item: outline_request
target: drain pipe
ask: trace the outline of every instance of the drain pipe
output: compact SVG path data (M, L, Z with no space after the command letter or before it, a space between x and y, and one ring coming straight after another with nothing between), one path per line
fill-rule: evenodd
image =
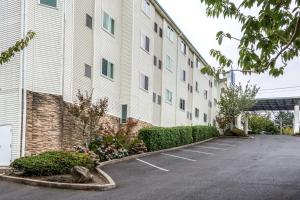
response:
M25 69L26 65L25 61L26 63L25 55L26 57L26 50L24 49L21 54L21 66L20 64L21 70L20 68L21 74L21 82L20 86L21 90L21 117L20 144L20 157L24 156L25 154L25 144L26 124L26 98L27 100L26 91L25 75L26 70ZM26 5L26 1L21 1L22 5L22 20L21 24L22 24L21 32L21 36L25 38L27 26L26 21L26 9L27 9Z

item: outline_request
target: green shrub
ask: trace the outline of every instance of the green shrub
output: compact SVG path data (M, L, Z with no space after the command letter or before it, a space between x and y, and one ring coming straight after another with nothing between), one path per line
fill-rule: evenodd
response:
M210 138L219 136L219 133L216 127L210 126L192 126L192 128L193 142L197 142L208 139Z
M86 167L90 169L93 168L94 164L93 160L86 154L82 153L71 152L57 151L49 151L44 153L34 156L23 157L15 160L11 165L13 169L24 171L24 175L33 176L46 176L55 175L66 174L70 173L71 168L75 166L81 166Z
M218 132L215 127L205 126L185 126L183 127L174 127L170 128L154 127L141 129L139 133L139 138L143 140L148 150L149 151L153 151L170 148L180 146L207 139L213 137L218 136Z

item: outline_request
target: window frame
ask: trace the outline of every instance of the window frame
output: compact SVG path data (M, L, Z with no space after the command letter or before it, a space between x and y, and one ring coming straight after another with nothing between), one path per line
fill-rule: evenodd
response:
M174 61L171 56L167 55L166 56L166 69L167 69L171 72L173 72L173 67Z
M140 41L141 45L140 45L143 50L149 54L150 54L150 41L151 41L150 39L145 33L141 32L141 36ZM148 48L147 49L147 44L148 44ZM148 40L148 43L147 42Z
M104 11L102 11L102 27L105 31L106 32L113 36L115 36L115 19L106 12ZM108 23L107 26L108 26L106 29L105 24L105 15L107 15L108 19ZM112 28L111 29L111 30L108 29Z
M58 0L53 0L57 3L54 4L56 5L54 6L40 2L44 0L39 0L39 5L44 6L49 8L58 9Z
M151 16L151 5L150 1L146 0L142 0L142 6L141 4L142 8L141 8L143 13L148 17L150 18ZM145 11L146 6L145 8L146 4L148 6L146 10Z
M175 33L173 28L169 25L167 27L166 36L170 41L174 43L175 37Z
M185 111L185 106L186 104L184 99L180 98L180 101L179 106L180 110Z
M167 89L166 90L166 103L172 104L173 102L173 95L172 91L171 91Z
M181 69L181 72L180 77L181 81L186 82L186 71L183 69Z
M140 73L139 80L139 88L144 91L149 92L149 77L146 75L142 73Z
M127 104L123 104L121 107L121 124L123 124L127 123L127 119L128 115L127 117L128 113L128 105ZM124 115L123 108L125 108L126 107L125 117Z
M200 115L200 111L199 108L195 108L195 118L197 118L198 119Z
M102 58L101 69L101 75L110 80L114 80L114 64L106 59L104 58ZM108 74L104 74L103 71L104 64L105 60L107 64L106 68L107 66L106 72Z
M182 52L185 56L187 53L187 46L182 40L181 43L181 54Z

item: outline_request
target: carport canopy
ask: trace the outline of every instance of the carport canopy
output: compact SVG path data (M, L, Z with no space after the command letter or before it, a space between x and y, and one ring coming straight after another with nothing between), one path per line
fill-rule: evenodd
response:
M248 110L250 111L294 111L294 133L299 133L300 126L299 117L299 113L300 97L283 97L279 98L266 98L256 99L256 103L253 107Z
M298 105L299 107L300 97L286 97L282 98L266 98L256 99L256 105L249 109L249 111L290 111L295 110L295 106Z

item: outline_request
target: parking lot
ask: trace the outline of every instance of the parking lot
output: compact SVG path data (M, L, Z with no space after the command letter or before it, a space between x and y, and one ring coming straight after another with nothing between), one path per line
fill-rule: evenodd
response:
M257 136L253 139L221 138L205 143L182 149L148 156L133 160L105 166L102 169L114 179L118 186L116 189L103 192L91 192L52 189L46 188L40 188L27 186L4 182L0 182L0 199L26 199L30 200L39 199L47 200L54 199L58 200L63 199L102 199L126 200L141 199L147 199L151 200L166 199L174 200L179 199L203 199L205 200L230 199L234 200L239 199L276 199L300 199L300 138L288 136Z

